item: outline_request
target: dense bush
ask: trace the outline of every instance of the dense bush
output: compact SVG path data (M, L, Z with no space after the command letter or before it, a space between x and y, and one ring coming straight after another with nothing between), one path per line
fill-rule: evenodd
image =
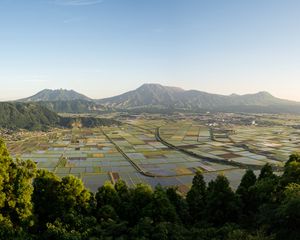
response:
M283 175L279 177L274 175L269 165L264 166L258 178L249 169L245 174L236 192L232 190L226 177L221 175L206 185L200 172L196 173L191 190L187 194L186 198L178 194L175 188L165 189L158 185L153 191L149 186L142 184L130 190L122 180L114 185L107 183L99 189L95 195L87 190L80 179L73 176L68 176L61 179L51 173L41 170L37 170L34 164L30 161L12 160L3 141L0 141L0 239L25 239L94 240L131 239L142 240L153 239L162 240L166 239L229 240L262 240L281 239L292 240L299 239L300 231L300 156L294 154L286 164Z

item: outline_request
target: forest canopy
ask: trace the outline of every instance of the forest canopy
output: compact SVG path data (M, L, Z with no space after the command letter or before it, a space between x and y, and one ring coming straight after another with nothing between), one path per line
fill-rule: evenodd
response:
M82 127L95 127L100 126L117 125L121 123L113 119L109 119L92 117L63 117L43 106L38 103L31 103L9 102L0 102L0 128L13 129L24 129L32 131L39 130L46 130L52 127L63 127L67 128L72 127L73 122L81 122Z
M92 240L131 239L142 240L153 239L161 240L165 239L234 240L242 239L249 240L260 240L283 239L290 240L299 239L300 213L300 156L296 154L291 155L284 168L283 174L279 176L274 174L270 165L265 165L257 177L251 169L246 171L236 191L231 189L228 179L224 176L220 175L206 185L202 172L197 172L194 178L192 186L186 196L179 195L176 188L165 188L158 186L154 189L144 184L139 184L134 188L130 188L121 180L114 185L108 182L95 193L90 192L79 178L71 175L61 178L52 173L37 169L32 161L15 160L10 156L3 140L0 140L0 239L33 239Z

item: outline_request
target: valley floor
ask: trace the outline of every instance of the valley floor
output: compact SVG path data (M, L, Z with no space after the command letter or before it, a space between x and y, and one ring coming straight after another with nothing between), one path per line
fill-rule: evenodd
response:
M300 135L300 129L287 125L285 120L279 116L275 119L270 116L250 116L260 120L261 125L253 122L249 124L244 122L245 116L241 116L241 123L236 122L236 116L226 115L222 119L218 115L212 123L207 116L186 116L175 121L171 118L142 117L122 119L123 125L88 129L72 129L68 130L56 129L46 134L38 133L29 133L21 135L18 140L13 139L7 144L13 156L32 160L37 163L38 168L47 169L61 177L71 174L81 178L87 187L94 192L107 181L115 182L119 179L123 180L130 186L134 186L140 183L146 183L154 187L158 184L165 186L178 186L178 190L184 194L189 190L196 171L201 170L207 182L212 180L219 174L224 174L229 180L232 187L236 188L246 169L250 168L258 172L264 164L269 163L279 171L291 153L299 151ZM272 119L277 124L265 124Z

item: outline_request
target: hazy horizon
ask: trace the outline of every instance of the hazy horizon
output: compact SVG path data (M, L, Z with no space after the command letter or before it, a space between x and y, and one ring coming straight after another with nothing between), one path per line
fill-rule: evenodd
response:
M298 29L300 18L298 12L300 2L293 0L240 1L236 0L223 1L175 0L41 0L17 1L2 0L0 4L0 25L1 29L0 48L1 55L0 62L1 66L0 77L2 93L0 101L14 100L30 96L44 89L71 89L93 98L104 98L120 94L135 89L144 83L154 83L226 95L255 93L262 91L266 91L279 98L300 101L300 67L300 33Z
M83 92L77 91L76 89L70 88L56 88L52 89L50 88L46 88L44 89L39 90L41 91L30 93L32 94L23 97L12 99L1 99L0 97L0 101L14 101L33 96L38 93L44 90L65 90L70 91L72 90L76 92L84 95L89 98L97 100L98 99L102 99L102 97L97 96L93 97ZM178 87L186 91L191 90L195 90L209 93L214 94L218 94L226 96L228 96L232 94L244 95L251 94L256 94L260 92L267 92L275 97L279 98L279 97L274 95L271 93L267 91L250 92L246 93L238 94L239 93L222 94L215 92L211 92L203 91L200 89L186 89L182 87ZM163 85L159 83L151 83L147 82L132 89L130 89L126 91L118 93L114 95L103 97L103 98L107 98L112 97L123 94L127 92L135 90L145 84L156 84ZM164 85L162 86L169 87L177 87L179 86L175 86L167 85L169 86ZM286 99L285 100L297 101L298 100Z

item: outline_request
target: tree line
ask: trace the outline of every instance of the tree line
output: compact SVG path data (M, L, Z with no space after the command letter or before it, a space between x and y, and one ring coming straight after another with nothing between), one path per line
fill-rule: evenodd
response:
M82 127L92 128L94 127L103 126L120 125L120 122L116 120L107 118L101 118L90 116L85 116L75 117L71 116L67 117L63 117L54 112L46 107L41 103L37 103L7 102L0 102L0 128L10 129L12 130L25 129L31 131L35 131L39 130L46 131L53 127L66 128L71 128L73 123L77 121L81 123Z
M149 240L162 240L166 239L179 240L183 239L212 240L277 240L281 239L292 240L299 239L300 231L300 156L296 154L291 155L284 168L284 172L279 176L274 174L270 165L265 165L257 177L252 170L247 170L242 178L239 186L235 192L231 189L228 179L221 174L206 185L202 173L198 171L193 180L192 186L186 196L180 195L176 188L165 188L158 186L154 189L142 183L131 189L121 180L115 184L107 183L99 188L96 193L91 193L84 185L80 179L70 175L62 178L58 177L54 174L44 170L39 170L32 161L12 160L3 140L0 140L0 239L33 240L37 239L70 240Z

